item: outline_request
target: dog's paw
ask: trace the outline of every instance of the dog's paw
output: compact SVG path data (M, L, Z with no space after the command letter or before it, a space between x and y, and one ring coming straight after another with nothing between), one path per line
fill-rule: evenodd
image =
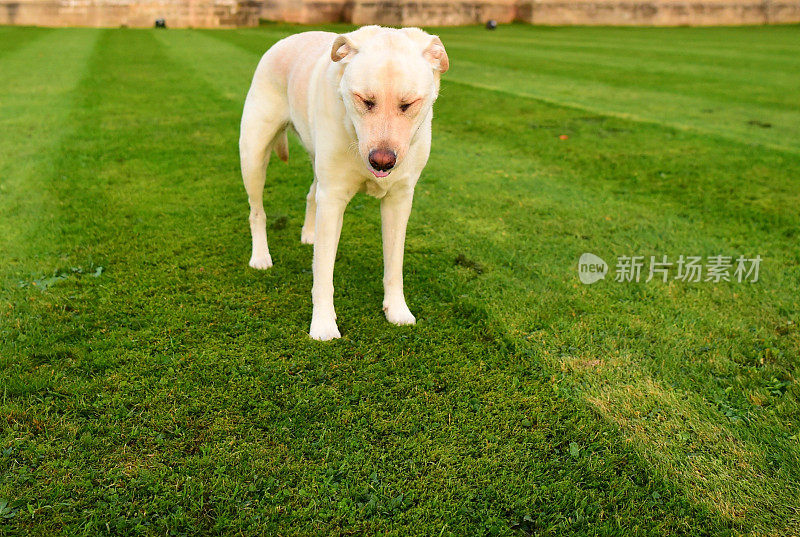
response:
M314 230L306 230L304 227L301 233L301 243L306 244L313 245L315 236Z
M268 254L261 256L252 256L249 262L249 266L255 269L264 270L268 269L273 266L273 263L270 255Z
M384 310L387 321L396 325L414 325L416 322L415 316L410 311L405 302L393 305L384 305Z
M324 320L324 321L313 319L311 325L309 334L312 339L323 341L328 341L334 339L340 338L341 336L335 320Z

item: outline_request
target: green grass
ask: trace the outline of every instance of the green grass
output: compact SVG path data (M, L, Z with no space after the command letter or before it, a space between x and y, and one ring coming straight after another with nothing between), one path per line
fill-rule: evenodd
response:
M0 535L350 535L354 534L433 535L795 535L800 533L800 333L800 101L800 47L796 27L643 29L503 27L492 34L476 28L440 29L452 62L435 109L433 155L418 187L407 243L405 289L418 326L397 328L383 321L378 204L358 196L347 211L335 278L341 340L327 344L309 340L311 249L298 243L311 167L294 140L289 163L272 162L266 192L273 270L250 271L246 197L238 174L237 131L243 99L259 56L274 41L300 28L274 25L237 31L184 31L0 28L0 369ZM576 259L588 250L613 263L618 255L761 255L764 259L759 283L578 283Z

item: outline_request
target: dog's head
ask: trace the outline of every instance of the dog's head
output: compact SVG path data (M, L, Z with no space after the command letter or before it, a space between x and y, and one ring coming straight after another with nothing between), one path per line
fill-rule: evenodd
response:
M338 36L332 46L331 59L344 67L339 88L346 109L347 121L353 125L358 141L358 150L367 168L377 177L385 177L403 160L416 133L429 114L439 90L439 75L449 68L448 56L440 39L417 28L392 29L368 26L347 34Z

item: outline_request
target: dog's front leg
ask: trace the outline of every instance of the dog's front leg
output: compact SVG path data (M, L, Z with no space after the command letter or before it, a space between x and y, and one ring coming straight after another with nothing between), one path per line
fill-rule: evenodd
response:
M325 341L341 337L336 322L336 317L333 301L333 274L336 253L341 231L344 210L353 194L340 192L327 192L318 186L316 192L315 236L314 241L312 302L313 308L310 335L313 339Z
M397 325L415 324L416 319L407 306L404 295L403 286L403 262L406 228L412 205L413 195L413 187L403 187L388 193L381 203L382 230L384 259L384 294L383 309L388 321Z

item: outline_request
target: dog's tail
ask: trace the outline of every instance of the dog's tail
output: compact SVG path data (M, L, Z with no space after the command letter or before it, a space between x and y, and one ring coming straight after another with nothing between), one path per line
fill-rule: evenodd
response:
M273 147L276 154L283 162L288 162L289 151L288 148L288 141L286 129L284 129L275 136L274 143Z

